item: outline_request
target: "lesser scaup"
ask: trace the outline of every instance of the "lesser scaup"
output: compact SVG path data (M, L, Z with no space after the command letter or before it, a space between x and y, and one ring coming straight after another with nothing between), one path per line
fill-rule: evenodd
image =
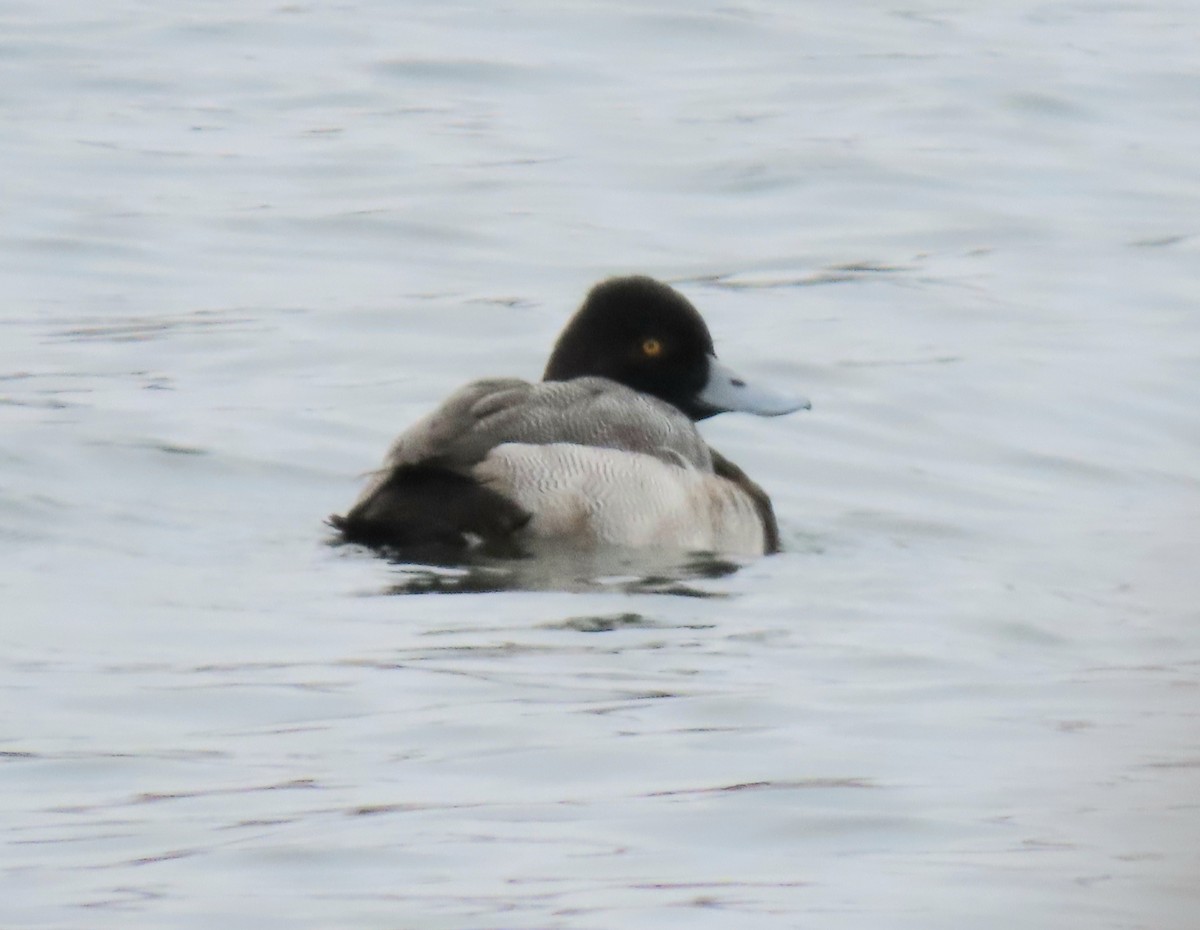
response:
M396 551L434 546L460 548L479 542L508 549L525 541L546 540L584 546L608 544L754 555L778 551L778 529L768 495L736 466L707 445L694 422L728 410L774 416L809 407L807 401L754 387L717 360L707 325L691 303L672 287L644 276L612 278L595 286L559 337L539 384L515 379L482 379L466 385L396 439L382 467L347 514L330 518L345 540Z

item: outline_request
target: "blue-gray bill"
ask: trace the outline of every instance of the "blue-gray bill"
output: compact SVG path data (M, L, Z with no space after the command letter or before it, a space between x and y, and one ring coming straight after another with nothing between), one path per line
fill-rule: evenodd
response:
M696 397L699 403L712 409L714 413L739 411L764 416L778 416L810 408L810 401L797 395L786 394L765 386L752 384L710 355L708 381Z

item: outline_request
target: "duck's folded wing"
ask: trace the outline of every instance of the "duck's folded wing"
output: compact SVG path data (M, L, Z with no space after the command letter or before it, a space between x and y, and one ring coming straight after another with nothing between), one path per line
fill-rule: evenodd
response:
M465 473L503 442L537 445L564 443L644 453L674 464L685 463L705 471L712 471L711 453L690 420L674 407L603 378L589 377L570 381L531 383L516 379L491 379L472 382L451 395L440 407L416 423L396 440L388 455L384 468L423 464Z
M496 442L490 435L496 430L486 422L498 412L513 407L520 407L532 392L534 384L518 379L485 379L472 382L452 393L441 405L408 428L394 441L385 459L384 468L423 464L462 470L478 462Z

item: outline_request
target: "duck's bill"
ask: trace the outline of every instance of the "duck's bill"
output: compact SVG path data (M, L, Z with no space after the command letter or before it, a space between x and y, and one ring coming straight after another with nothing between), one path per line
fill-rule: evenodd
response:
M752 384L712 356L709 356L709 380L695 398L700 404L714 413L738 411L764 416L778 416L812 407L810 401L805 398L776 391L767 387Z

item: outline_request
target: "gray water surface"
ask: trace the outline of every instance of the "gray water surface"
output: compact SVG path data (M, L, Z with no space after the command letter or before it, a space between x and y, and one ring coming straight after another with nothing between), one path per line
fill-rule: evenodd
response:
M393 3L17 3L0 4L0 281L0 687L0 926L22 928L1009 928L1192 930L1200 920L1200 454L1200 14L1193 3L809 4ZM396 433L463 381L486 374L536 377L558 329L596 279L634 270L672 281L701 308L729 365L813 398L813 411L774 421L728 415L703 424L705 435L773 494L787 551L746 565L655 579L632 564L538 575L452 595L455 577L329 545L323 517L347 506Z

